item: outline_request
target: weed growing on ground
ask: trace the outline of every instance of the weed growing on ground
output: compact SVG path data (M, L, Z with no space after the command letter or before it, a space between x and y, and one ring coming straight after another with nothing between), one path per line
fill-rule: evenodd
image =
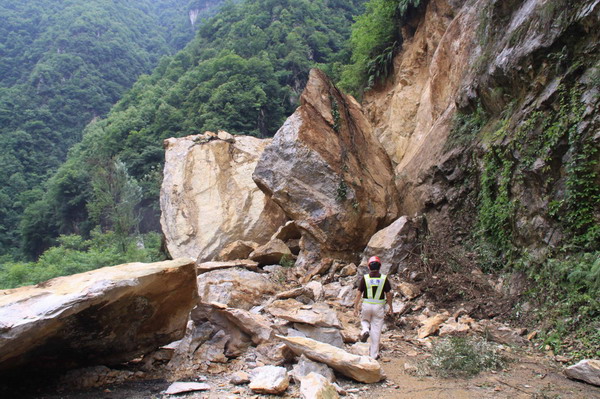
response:
M469 337L449 337L451 338L441 339L434 344L432 351L432 355L426 362L425 367L429 373L441 377L470 377L476 375L485 370L493 370L502 368L505 364L505 359L500 355L496 346L481 338Z

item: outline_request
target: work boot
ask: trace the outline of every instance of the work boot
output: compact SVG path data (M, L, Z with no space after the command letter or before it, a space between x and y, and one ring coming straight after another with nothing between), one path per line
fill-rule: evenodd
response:
M366 342L369 337L370 336L369 331L366 331L362 332L360 337L360 341L364 343L365 342Z

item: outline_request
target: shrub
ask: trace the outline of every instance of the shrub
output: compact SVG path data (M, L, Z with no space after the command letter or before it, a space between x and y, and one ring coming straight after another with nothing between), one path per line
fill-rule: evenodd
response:
M473 376L483 371L488 370L500 369L504 366L505 362L494 345L485 340L480 338L460 337L451 337L446 339L441 339L434 344L431 357L427 361L426 367L433 374L443 377L468 377Z

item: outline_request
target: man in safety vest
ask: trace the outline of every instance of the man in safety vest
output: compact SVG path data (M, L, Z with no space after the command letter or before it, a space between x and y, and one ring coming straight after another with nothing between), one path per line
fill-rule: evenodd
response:
M355 306L354 313L357 317L360 311L362 301L361 324L362 330L360 338L362 342L366 342L370 335L371 338L369 355L376 360L379 356L379 349L381 330L383 326L385 314L385 306L387 301L389 314L393 313L392 300L391 285L386 276L379 273L381 262L378 256L373 256L368 260L369 274L364 275L360 282L354 304Z

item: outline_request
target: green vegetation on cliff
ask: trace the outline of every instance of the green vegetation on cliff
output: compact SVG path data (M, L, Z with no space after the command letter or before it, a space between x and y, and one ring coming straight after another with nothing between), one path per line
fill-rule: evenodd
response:
M364 14L359 16L352 27L351 40L352 50L351 63L344 67L339 86L358 96L365 88L369 88L388 77L393 69L393 59L402 44L401 28L410 14L415 11L421 4L425 4L427 0L371 0L365 4L366 10Z

